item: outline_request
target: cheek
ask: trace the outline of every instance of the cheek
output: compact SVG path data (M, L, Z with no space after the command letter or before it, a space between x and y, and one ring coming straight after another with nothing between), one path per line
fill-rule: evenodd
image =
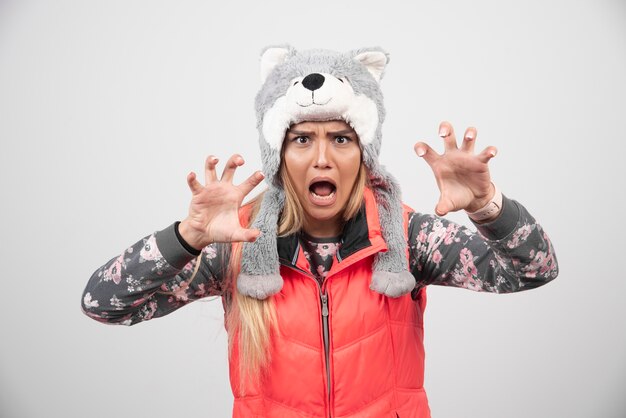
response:
M296 169L292 166L285 165L285 169L287 176L289 179L292 187L293 187L295 191L299 193L300 191L300 186L298 182L297 183L297 179L301 177Z
M306 170L307 165L303 159L301 155L294 155L293 153L285 152L284 157L284 161L285 169L287 173L292 180L295 187L293 180L301 179L304 175Z
M352 156L344 158L345 165L344 163L343 182L344 190L351 191L358 177L359 172L361 164L361 158L360 152Z
M310 146L300 146L294 143L289 141L285 146L283 157L285 161L285 163L289 163L293 165L302 164L307 162L314 157L314 147Z
M353 174L352 178L354 179L358 176L358 172L359 172L362 160L360 149L358 149L350 156L351 157L347 160L350 161L351 170Z
M289 179L292 189L300 203L304 204L304 199L308 193L308 189L304 183L303 179L304 179L306 174L306 170L302 170L302 168L297 166L285 164L285 171Z

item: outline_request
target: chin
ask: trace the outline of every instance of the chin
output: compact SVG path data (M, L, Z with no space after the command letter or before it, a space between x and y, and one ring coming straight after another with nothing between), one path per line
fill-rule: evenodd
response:
M310 208L306 211L308 216L311 221L316 222L321 222L333 220L338 218L343 211L333 207L322 208L316 207L314 208Z

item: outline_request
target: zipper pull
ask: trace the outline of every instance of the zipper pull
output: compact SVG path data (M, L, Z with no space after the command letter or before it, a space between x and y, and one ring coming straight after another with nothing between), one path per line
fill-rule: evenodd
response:
M322 315L324 316L328 316L329 314L328 307L327 294L323 294L321 295L322 305Z

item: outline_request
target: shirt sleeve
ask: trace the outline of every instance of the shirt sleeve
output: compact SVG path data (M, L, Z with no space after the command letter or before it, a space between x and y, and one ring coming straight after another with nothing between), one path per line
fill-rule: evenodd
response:
M503 207L500 214L494 221L484 224L474 223L478 231L474 232L468 228L434 215L415 213L409 214L409 259L410 269L416 280L418 288L431 284L465 288L470 290L497 293L508 293L531 289L542 285L557 277L558 273L557 260L550 240L542 228L524 207L516 201L503 196Z
M100 322L111 324L133 325L140 322L166 315L195 300L209 296L222 296L225 290L224 284L231 245L216 243L203 248L199 255L194 255L187 250L177 237L175 223L168 227L143 238L96 270L90 278L82 294L81 309L86 315Z

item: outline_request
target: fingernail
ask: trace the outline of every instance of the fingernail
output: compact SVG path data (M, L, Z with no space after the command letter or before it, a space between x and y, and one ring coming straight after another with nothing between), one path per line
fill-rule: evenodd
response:
M466 139L469 140L473 140L474 138L474 133L470 131L466 135Z
M495 150L490 150L490 152L489 152L492 157L495 157L497 153L497 151Z
M257 174L260 179L266 178L265 177L265 176L263 172L259 171Z
M420 158L421 157L425 155L425 151L424 149L420 147L421 148L417 148L417 154Z
M439 136L443 138L448 136L449 132L448 128L445 126L444 126L440 128L439 132Z

